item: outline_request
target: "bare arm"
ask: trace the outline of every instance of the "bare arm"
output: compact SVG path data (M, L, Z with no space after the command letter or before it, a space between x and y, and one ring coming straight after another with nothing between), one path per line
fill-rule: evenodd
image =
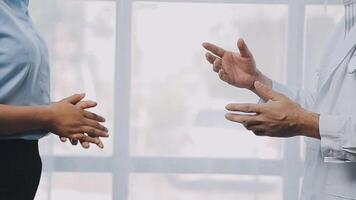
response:
M106 120L104 118L94 113L87 111L76 105L84 98L85 94L78 94L64 99L49 106L20 106L0 105L0 137L12 135L21 132L35 130L46 130L62 137L73 139L78 139L84 142L94 143L95 144L100 145L101 142L99 137L108 137L108 129L100 124ZM89 103L93 105L93 102Z
M50 119L50 115L51 111L49 106L20 106L0 105L0 137L13 135L17 133L26 131L37 130L41 129L46 130L48 126Z

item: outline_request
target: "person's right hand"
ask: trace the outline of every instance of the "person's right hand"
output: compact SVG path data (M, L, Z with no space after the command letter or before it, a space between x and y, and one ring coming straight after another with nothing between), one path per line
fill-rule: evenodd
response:
M206 52L206 58L213 66L213 70L219 74L220 79L232 85L240 88L244 88L254 90L254 82L259 79L260 73L256 67L256 63L253 56L243 39L239 39L237 43L238 48L240 53L235 52L227 51L222 48L210 43L203 43L204 48L210 52Z
M102 125L101 126L101 122L106 122L104 118L94 113L85 110L75 105L79 102L84 98L85 94L77 94L64 99L58 102L52 104L49 108L50 113L47 128L51 132L61 137L92 143L98 145L101 143L99 137L109 137L107 128Z
M96 107L97 105L97 103L93 101L87 100L83 100L75 104L75 106L84 110L85 110ZM69 139L70 143L74 146L76 146L79 142L83 148L86 149L90 148L90 143L85 141L79 140L78 142L78 139ZM104 148L104 144L103 143L99 137L96 137L96 139L100 141L99 145L96 145L100 148ZM59 137L61 142L66 143L68 138L67 138L60 136Z

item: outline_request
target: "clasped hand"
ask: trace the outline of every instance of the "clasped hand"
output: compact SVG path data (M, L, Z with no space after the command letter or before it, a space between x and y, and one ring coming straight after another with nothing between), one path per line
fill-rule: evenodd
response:
M50 113L49 121L47 129L51 132L59 136L61 141L66 142L68 138L72 144L75 145L80 142L83 148L90 148L90 143L95 144L101 148L105 148L100 138L101 137L108 137L108 129L100 123L106 122L105 121L104 117L101 116L86 110L97 106L97 103L93 101L83 101L85 94L76 94L53 104L49 107Z

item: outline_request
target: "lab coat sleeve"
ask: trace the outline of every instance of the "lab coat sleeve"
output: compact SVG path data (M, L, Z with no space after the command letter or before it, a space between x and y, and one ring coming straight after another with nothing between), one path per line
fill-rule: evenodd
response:
M356 162L356 116L339 116L333 115L321 114L320 119L319 126L321 138L321 151L324 158L325 162Z
M319 122L319 128L321 139L321 152L325 162L339 163L350 162L356 162L356 116L341 116L322 114L321 112ZM286 87L274 81L272 89L287 96L291 99L299 104L304 108L313 111L316 97L315 92L303 90L293 90Z

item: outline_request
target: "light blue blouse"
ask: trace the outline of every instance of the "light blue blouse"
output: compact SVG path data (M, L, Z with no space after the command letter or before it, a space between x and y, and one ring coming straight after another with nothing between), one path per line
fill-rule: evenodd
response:
M36 30L29 15L28 8L29 0L0 0L0 104L33 106L36 105L48 105L50 102L50 75L47 46ZM16 134L10 137L2 137L1 139L18 139L35 140L39 139L48 133L43 130L35 130Z

